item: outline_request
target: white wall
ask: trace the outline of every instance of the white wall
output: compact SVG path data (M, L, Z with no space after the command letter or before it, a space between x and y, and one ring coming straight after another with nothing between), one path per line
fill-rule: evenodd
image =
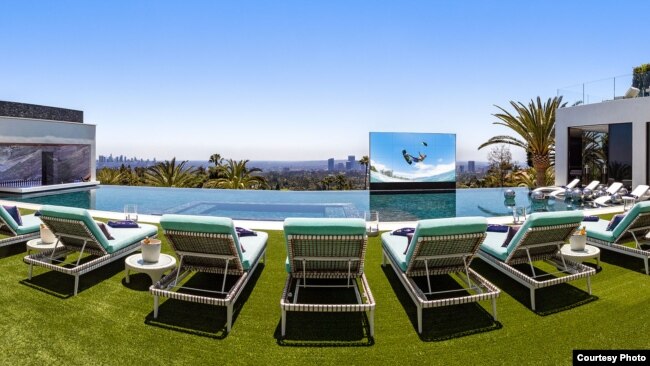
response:
M89 165L91 169L91 180L96 180L96 126L91 124L42 120L8 117L0 117L0 143L53 144L79 144L90 145L91 148Z
M632 180L632 186L634 187L640 184L646 184L647 151L646 144L646 123L650 121L650 97L622 99L598 103L558 109L556 115L556 147L555 176L557 185L562 185L568 183L568 128L572 127L601 124L632 123L632 131L633 135L632 144L633 154L632 169L633 173Z

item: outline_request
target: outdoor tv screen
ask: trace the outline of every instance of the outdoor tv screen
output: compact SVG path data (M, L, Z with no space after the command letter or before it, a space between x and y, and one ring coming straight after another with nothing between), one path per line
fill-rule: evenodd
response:
M370 187L371 191L420 190L454 189L456 178L456 134L370 132Z

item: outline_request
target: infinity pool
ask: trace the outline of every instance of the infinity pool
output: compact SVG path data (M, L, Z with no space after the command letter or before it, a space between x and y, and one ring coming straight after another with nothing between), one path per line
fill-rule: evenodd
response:
M560 200L544 200L536 203L530 199L526 188L514 188L516 195L514 200L504 201L504 191L508 188L460 189L452 193L370 195L367 191L270 191L170 188L117 186L101 186L95 189L33 197L7 196L0 197L9 200L41 204L49 204L121 212L126 204L137 204L138 213L160 215L167 213L187 214L231 217L237 219L276 221L291 217L361 217L369 210L378 211L380 221L409 221L421 219L463 216L507 216L512 214L513 207L525 208L527 213L543 211L561 211L575 209L572 205Z

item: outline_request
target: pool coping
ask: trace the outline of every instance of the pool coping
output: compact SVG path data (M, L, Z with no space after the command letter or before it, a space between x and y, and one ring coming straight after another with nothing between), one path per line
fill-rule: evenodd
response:
M236 226L238 226L261 230L283 230L283 221L236 220L234 220ZM379 221L379 231L394 230L405 227L414 227L417 221L383 222ZM124 219L124 213L120 212L93 210L88 210L93 217L104 218L114 220L120 220ZM592 208L588 210L589 213L595 215L624 212L622 205L597 208ZM37 210L44 205L4 200L0 200L0 204L5 205L13 205L26 209ZM497 217L486 217L489 224L508 224L512 223L512 216L501 216ZM159 224L161 216L156 215L138 214L138 221L141 222Z

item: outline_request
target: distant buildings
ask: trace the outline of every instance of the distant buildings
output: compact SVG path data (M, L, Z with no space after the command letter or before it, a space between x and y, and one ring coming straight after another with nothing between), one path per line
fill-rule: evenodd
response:
M476 172L475 165L475 161L468 161L468 172L472 173Z
M462 173L463 173L465 169L464 165L459 165L459 172Z
M329 160L328 158L328 171L333 172L334 170L335 165L334 158L330 158Z

